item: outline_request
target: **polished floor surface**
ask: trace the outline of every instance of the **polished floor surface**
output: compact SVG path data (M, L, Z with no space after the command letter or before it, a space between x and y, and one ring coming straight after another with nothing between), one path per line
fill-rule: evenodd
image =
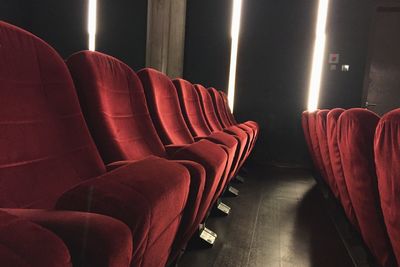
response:
M233 212L227 217L211 217L208 221L207 226L219 234L213 249L194 249L186 252L179 263L179 267L236 266L256 267L260 266L283 267L289 266L304 267L312 266L319 267L339 267L354 266L328 214L325 202L315 182L308 172L302 170L282 169L263 167L253 167L247 176L245 184L237 185L241 195L236 198L224 198L224 202L231 206Z

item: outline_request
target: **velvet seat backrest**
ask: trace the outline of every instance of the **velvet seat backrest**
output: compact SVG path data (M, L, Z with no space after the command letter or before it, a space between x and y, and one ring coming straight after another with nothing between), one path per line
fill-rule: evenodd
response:
M346 183L364 241L377 261L380 266L393 266L394 259L383 218L380 203L380 197L378 192L377 179L375 170L373 146L375 130L380 118L374 113L365 109L357 108L345 111L340 117L338 123L338 141L341 159Z
M357 221L353 206L351 202L346 183L342 166L342 162L339 149L337 138L337 123L340 116L345 110L338 108L330 111L327 116L327 133L329 153L332 169L338 189L340 196L340 200L343 208L348 218L355 228L359 230L358 222Z
M238 124L235 118L234 117L229 105L228 100L228 98L225 92L221 91L220 92L221 96L222 95L225 105L226 113L230 122L231 125L235 125Z
M327 115L329 112L329 110L321 110L317 112L316 119L317 126L316 128L321 155L323 165L326 172L328 182L332 192L337 199L340 199L340 196L336 182L335 177L333 173L329 151L328 141L327 136Z
M216 114L216 110L214 106L212 98L207 89L203 86L199 84L195 84L195 88L199 95L203 110L203 113L205 117L210 129L214 132L223 130L223 126L220 123L218 118Z
M175 87L171 80L166 75L156 70L147 68L137 72L142 82L145 92L151 116L157 131L162 141L166 145L181 145L193 143L194 141L193 137L190 132L183 117L181 110L177 92Z
M313 153L317 166L318 171L324 180L326 183L327 181L327 175L324 166L323 162L319 143L318 138L316 127L317 127L317 122L316 117L318 110L311 112L308 113L308 122L310 138Z
M221 125L225 128L226 128L232 125L231 124L226 114L225 107L225 105L223 99L219 93L215 88L211 87L207 89L212 98L213 102L216 112L216 114L218 118Z
M399 226L400 216L400 135L400 109L396 109L384 115L381 119L377 127L375 136L374 145L376 168L378 179L378 185L382 209L386 226L392 246L398 262L400 262L400 230Z
M314 166L315 171L317 171L319 175L319 170L312 146L311 140L310 137L308 121L309 113L308 111L304 111L302 114L301 119L301 121L303 132L307 146L310 156Z
M64 62L56 52L42 40L23 30L0 21L0 172L0 207L52 208L60 195L72 186L87 178L93 177L105 173L105 167L92 140L82 115L71 77Z
M166 153L163 145L152 123L141 82L134 71L127 65L115 58L98 52L82 51L73 55L66 61L75 83L81 105L90 130L103 159L107 163L123 160L139 160L151 155L164 157Z
M183 114L188 127L194 137L204 137L210 135L211 131L208 126L205 118L203 113L200 101L199 96L193 85L189 82L183 79L175 79L173 82L177 90Z

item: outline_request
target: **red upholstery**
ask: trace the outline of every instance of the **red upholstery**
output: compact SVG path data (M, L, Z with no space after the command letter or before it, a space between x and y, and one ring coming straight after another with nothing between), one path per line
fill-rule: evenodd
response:
M376 130L374 145L376 168L378 179L378 185L382 210L388 234L395 254L398 262L400 262L400 231L399 227L400 213L400 186L399 182L400 164L400 152L399 148L400 132L400 109L396 109L388 113L381 118Z
M359 227L352 203L351 202L346 183L343 171L342 164L337 138L337 122L340 115L346 110L338 108L330 111L327 116L326 122L329 153L332 169L340 196L340 200L343 208L348 218L354 227L359 231Z
M308 112L308 122L310 138L313 153L317 169L318 171L321 175L325 182L327 182L327 175L324 166L323 162L317 134L316 127L316 116L318 111Z
M152 247L161 243L163 247L158 251L163 253L158 256L159 263L165 263L168 257L186 202L188 196L189 178L189 172L179 164L172 164L167 160L152 156L146 159L122 167L91 180L81 183L64 194L57 203L57 209L88 211L98 213L105 213L126 223L134 234L135 247L132 265L136 266L141 264L145 266L154 261L148 253L152 251ZM168 234L167 241L161 239L164 234ZM160 183L161 178L168 182ZM129 206L125 203L135 203Z
M58 266L62 267L67 266L72 266L72 264L68 249L60 238L48 230L36 224L9 214L3 211L0 211L0 261L2 266L28 267L33 266L38 266L49 267Z
M155 126L164 144L181 145L194 144L194 139L186 124L182 114L176 89L171 80L165 75L153 69L144 69L138 72L143 85L151 116ZM214 200L216 200L222 192L228 180L232 162L228 160L229 153L220 146L206 140L202 140L202 149L192 149L199 155L197 160L191 156L190 160L196 161L206 167L207 173L207 177L206 188L218 188L215 195ZM214 173L211 175L208 173Z
M106 162L125 161L121 163L117 163L117 167L126 164L127 160L139 160L151 155L167 157L166 151L152 123L146 101L142 84L136 74L127 65L112 57L97 52L83 51L70 57L67 62L74 79L84 114L95 141L103 157ZM197 229L199 224L203 221L211 204L217 189L218 181L213 178L211 172L207 172L207 180L204 168L196 162L181 161L177 162L184 165L191 173L190 193L179 233L176 239L174 254L182 248ZM180 152L179 157L175 154L174 159L181 160L194 159L192 151L194 147ZM205 151L200 151L195 161L211 167L214 162L205 157ZM215 171L215 175L220 175L220 165ZM201 142L195 146L208 146L205 142ZM220 155L225 156L222 151L216 151ZM183 148L179 146L177 150Z
M236 125L238 124L236 120L233 115L232 111L230 109L228 101L228 98L225 92L221 91L218 93L220 93L222 97L224 102L225 110L227 116L230 123L230 125ZM260 128L258 123L254 121L247 121L243 123L250 127L255 131L255 139L257 140L259 133Z
M232 167L229 176L232 179L238 171L240 160L243 152L238 145L240 141L234 137L227 133L221 132L216 132L212 133L206 122L201 106L200 100L197 92L191 83L182 79L175 79L173 82L177 91L183 116L187 125L193 136L196 139L206 138L215 143L223 145L229 148L228 153L229 153L229 157L232 161Z
M124 160L139 160L151 155L167 157L165 149L152 123L146 102L142 85L136 74L127 65L112 57L97 52L83 51L70 56L67 62L75 83L86 120L103 158L107 162L112 162ZM198 215L199 208L205 185L205 175L204 170L199 164L186 162L184 163L191 173L191 189L188 204L175 246L177 250L188 241L204 217L205 211ZM127 164L125 162L119 165Z
M302 125L304 136L306 141L307 147L309 151L310 156L314 165L315 170L319 176L320 175L322 174L319 171L318 163L314 153L310 135L309 128L308 117L309 119L309 113L308 111L304 111L302 114L301 121L302 119Z
M243 151L241 160L240 158L239 169L243 165L249 153L250 149L250 139L249 135L241 130L234 126L227 128L229 129L224 129L217 118L211 96L208 92L206 88L201 85L195 85L195 88L199 96L201 105L203 112L205 118L211 131L216 132L224 131L235 136L239 140L240 150Z
M133 249L132 244L131 232L127 226L121 222L106 216L88 213L64 211L48 211L29 209L4 209L2 210L17 217L24 220L32 222L51 231L61 237L67 246L72 256L73 266L129 266ZM58 248L56 246L37 253L45 260L46 255L53 256L52 250ZM41 242L36 240L35 246L42 244L46 246L45 241ZM39 264L30 266L44 266ZM19 232L12 231L13 235ZM31 249L35 252L35 247ZM56 264L52 266L60 266Z
M337 136L344 174L348 190L360 228L363 239L380 266L396 266L390 243L388 238L381 211L374 162L373 146L375 129L380 118L374 113L365 109L357 109L346 110L339 118L337 129Z
M147 107L142 85L136 74L124 63L112 57L97 52L83 51L75 54L67 59L67 64L72 75L86 121L103 159L107 163L123 160L137 160L150 155L165 157L166 153L163 145L152 123Z
M149 109L155 126L159 134L161 139L165 145L171 144L178 145L185 145L195 142L185 122L181 112L179 101L176 90L171 80L160 72L152 69L142 69L138 74L144 87Z
M250 127L245 124L240 124L232 125L227 117L226 113L225 108L224 100L220 94L216 89L212 87L208 89L208 93L210 94L213 101L215 112L219 121L221 125L224 129L235 126L243 131L247 133L250 138L251 141L250 146L250 151L251 151L254 145L255 141L255 131Z
M136 248L141 249L140 239L144 232L154 228L153 234L145 239L156 240L155 234L161 234L158 241L165 247L157 248L158 258L149 257L154 252L150 242L144 252L135 250L134 263L141 262L145 264L156 261L157 265L163 265L168 256L173 239L177 231L175 227L179 222L189 189L189 174L185 168L179 165L170 170L163 171L161 176L157 176L157 182L148 181L155 178L152 168L163 162L156 159L135 163L120 171L115 171L98 178L91 178L105 174L106 169L91 138L82 115L71 77L64 62L55 51L40 39L16 27L0 22L1 47L0 52L0 175L1 179L0 198L0 208L29 208L52 209L62 194L81 183L77 189L62 197L64 204L72 209L94 211L93 205L98 213L119 216L120 209L136 211L125 215L130 218L124 221L131 229ZM136 179L130 171L138 171L134 174L146 179L151 188L143 186L134 190L130 188ZM165 213L171 214L161 221L156 218L145 225L142 218L150 216L150 212L161 215ZM76 236L85 234L71 227L68 236ZM138 210L137 199L144 203L148 203L146 209ZM91 243L90 252L101 248L101 244ZM113 262L122 262L133 255L121 255L122 259ZM85 191L79 188L89 185L90 190ZM128 252L125 247L121 245L121 252ZM112 248L103 253L113 254ZM149 169L141 168L142 165L151 166ZM97 259L86 259L94 263ZM88 206L88 199L93 204ZM164 175L169 172L171 177ZM163 212L156 213L157 209Z
M333 173L329 151L327 135L327 115L329 112L329 110L321 110L317 112L316 119L316 129L322 161L324 168L326 172L328 184L334 196L338 199L340 199L340 195L338 189L334 174Z

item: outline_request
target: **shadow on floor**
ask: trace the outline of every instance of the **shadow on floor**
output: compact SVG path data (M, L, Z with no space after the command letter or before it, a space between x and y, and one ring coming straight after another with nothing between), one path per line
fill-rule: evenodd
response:
M207 225L218 233L218 240L212 249L202 250L195 250L186 252L178 266L204 267L209 266L263 266L280 267L293 266L300 267L305 266L320 267L353 266L350 258L325 209L324 200L319 192L313 179L308 172L303 170L283 169L264 167L252 168L246 178L246 183L238 186L241 195L237 198L227 198L222 200L232 207L232 214L225 218L210 218Z

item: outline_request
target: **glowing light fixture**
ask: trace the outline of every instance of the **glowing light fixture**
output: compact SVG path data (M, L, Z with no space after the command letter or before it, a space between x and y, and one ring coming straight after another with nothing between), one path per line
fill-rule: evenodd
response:
M228 102L230 107L233 113L235 93L236 78L237 58L239 41L240 27L242 8L242 0L233 0L233 7L231 31L232 43L231 47L230 70L229 77L228 98Z
M89 42L88 47L89 45L89 50L94 51L95 51L96 36L97 18L97 0L87 0L89 1L88 8L88 28Z
M329 4L329 0L319 0L318 16L317 20L316 31L316 36L314 48L312 67L311 74L309 89L308 104L308 111L315 111L318 107L319 98L322 75L324 57L325 53L326 37L326 27L328 14Z

